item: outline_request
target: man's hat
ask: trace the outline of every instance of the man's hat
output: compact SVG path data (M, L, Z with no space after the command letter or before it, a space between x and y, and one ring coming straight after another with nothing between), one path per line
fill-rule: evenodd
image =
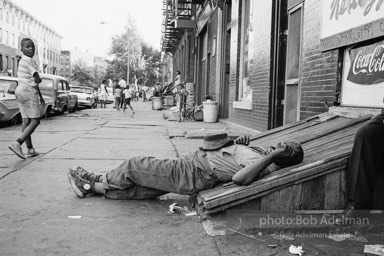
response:
M204 145L200 147L200 149L208 151L212 150L216 150L226 146L232 145L235 142L229 138L227 134L228 133L220 133L222 134L218 134L206 135L204 138Z

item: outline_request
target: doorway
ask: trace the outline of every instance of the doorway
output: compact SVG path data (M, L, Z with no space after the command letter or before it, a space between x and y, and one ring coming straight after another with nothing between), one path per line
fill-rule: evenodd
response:
M222 65L221 70L221 79L222 83L220 83L219 104L219 118L228 118L229 114L229 86L230 64L231 37L231 28L230 24L231 20L232 5L231 0L225 2L223 10L224 10L223 15L223 24L222 22L223 29L223 33L222 37L224 41L223 49L221 49L221 52L224 65Z
M287 1L283 0L274 0L272 8L272 30L271 53L271 79L270 77L271 85L269 99L269 108L268 129L275 128L284 125L284 104L285 82L286 46L287 46Z
M288 10L288 30L287 45L286 68L285 93L284 123L287 124L295 122L299 120L300 116L300 102L301 86L300 82L301 64L301 43L302 39L303 9L303 3L301 3L292 8Z

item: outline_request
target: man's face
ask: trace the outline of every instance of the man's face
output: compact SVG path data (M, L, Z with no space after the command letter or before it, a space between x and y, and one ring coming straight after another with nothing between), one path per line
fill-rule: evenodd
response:
M265 155L269 155L271 153L275 150L279 148L284 148L288 145L287 144L283 142L280 142L274 145L275 146L270 146L270 147L266 149L265 154Z
M31 58L34 56L35 52L35 45L33 41L29 40L25 42L21 47L21 51L27 56Z

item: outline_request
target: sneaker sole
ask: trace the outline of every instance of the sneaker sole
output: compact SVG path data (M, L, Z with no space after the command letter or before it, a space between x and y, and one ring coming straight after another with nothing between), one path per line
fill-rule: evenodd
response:
M25 156L20 154L20 153L13 149L13 147L9 146L8 147L9 149L19 157L22 159L26 159L26 157Z
M33 155L28 155L25 157L29 158L36 157L40 155L41 154L35 154Z
M78 197L82 198L86 197L85 196L77 187L75 183L74 179L70 173L70 171L67 173L67 177L70 183L72 188L77 195ZM73 169L69 169L71 170Z

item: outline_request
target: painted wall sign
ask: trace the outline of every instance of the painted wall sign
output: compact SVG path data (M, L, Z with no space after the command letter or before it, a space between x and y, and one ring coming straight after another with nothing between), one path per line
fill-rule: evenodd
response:
M342 89L342 93L341 104L345 106L350 106L373 107L384 108L383 97L384 99L384 40L376 43L368 45L357 45L346 50L345 55Z
M321 43L321 50L328 50L363 41L384 35L384 0L322 0L322 20Z

